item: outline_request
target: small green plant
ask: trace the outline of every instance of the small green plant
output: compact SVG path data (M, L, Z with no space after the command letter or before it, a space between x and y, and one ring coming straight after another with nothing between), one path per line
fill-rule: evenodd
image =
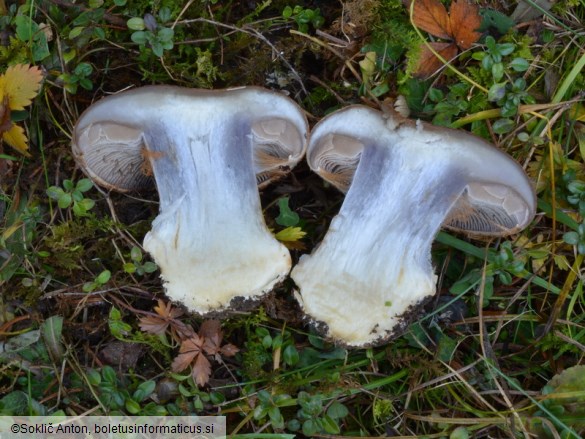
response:
M38 62L50 57L47 34L46 30L48 30L49 26L43 23L40 24L34 21L30 16L30 7L27 5L23 5L18 10L18 12L13 22L16 32L16 36L21 42L30 44L30 49L32 61Z
M514 52L516 48L515 44L511 43L496 43L495 39L491 36L487 36L485 40L486 50L481 52L477 52L473 54L473 58L480 61L483 69L491 73L494 81L497 82L503 78L505 72L504 61L504 57L508 56ZM518 71L525 71L528 67L528 63L523 58L516 58L510 63L513 68L521 68L521 70L515 70Z
M459 82L449 87L447 95L441 89L435 88L431 88L428 93L429 99L432 103L425 108L425 111L435 113L433 120L433 124L445 126L449 126L455 117L470 111L470 108L473 103L468 97L470 86L466 83Z
M494 289L494 285L496 278L502 285L508 285L512 283L513 277L517 277L526 274L525 263L524 258L520 255L515 255L510 241L503 242L497 251L491 249L488 257L491 263L487 265L484 276L483 269L477 268L471 270L462 278L452 285L450 292L456 295L468 290L473 287L480 285L483 278L483 307L488 306L493 296Z
M71 180L67 179L63 181L63 188L56 186L49 187L46 192L49 197L57 201L59 207L63 209L71 207L74 215L80 217L87 216L89 211L94 207L95 202L89 198L85 198L83 194L88 191L93 187L93 183L88 179L85 178L80 180L76 184Z
M108 270L104 270L94 280L90 282L85 283L82 288L84 292L88 293L93 291L105 285L110 280L111 276L111 272Z
M567 200L569 203L577 208L579 213L582 218L585 218L585 181L573 180L568 183L567 187L568 193Z
M485 51L475 52L472 57L481 62L481 68L490 75L493 82L488 91L488 100L497 104L501 109L501 118L494 123L493 129L496 134L504 134L514 129L515 123L510 118L516 115L519 107L522 103L533 104L536 100L526 92L527 84L523 77L514 78L515 74L527 71L530 65L524 57L516 56L510 60L506 59L514 54L517 49L516 43L497 43L493 36L487 36L485 42Z
M167 414L166 409L152 401L145 404L144 403L154 391L156 386L156 382L152 380L148 380L140 382L140 380L129 380L125 377L119 378L113 368L106 366L99 371L93 369L87 370L87 382L96 390L102 407L111 415L125 414L148 416L163 416Z
M265 390L260 390L258 393L258 401L259 403L254 410L254 419L259 420L264 420L267 416L275 429L283 429L285 425L284 419L280 411L281 407L290 405L291 396L283 393L282 394L274 395Z
M312 395L304 391L298 393L297 401L300 407L297 413L297 419L291 420L288 424L288 428L293 431L302 430L303 434L310 437L319 434L340 434L340 430L339 421L347 416L349 412L345 406L338 401L334 401L325 410L323 396L319 394Z
M289 204L289 197L283 197L278 200L279 214L275 220L277 224L287 227L274 235L279 241L283 242L292 248L301 248L302 244L298 241L306 235L302 228L297 226L300 222L300 218L298 214L290 209Z
M93 72L93 68L90 63L84 62L80 62L75 68L72 73L64 73L59 76L59 79L63 81L64 87L69 93L73 94L77 93L79 86L87 90L92 90L93 84L90 77Z
M285 7L282 13L284 19L293 19L297 25L299 32L308 33L310 27L317 29L321 27L324 23L324 18L321 14L319 8L314 9L306 8L306 9L298 5L293 8L289 6Z
M140 276L144 275L146 273L151 273L155 272L158 268L156 264L151 261L147 261L142 264L143 256L142 252L139 247L135 246L131 248L130 257L132 262L125 263L123 267L125 272L131 274L136 274Z
M145 14L143 18L136 17L128 20L127 24L128 28L134 31L131 36L132 41L136 43L143 48L148 47L152 50L153 54L158 57L162 57L165 50L171 50L174 46L174 29L159 24L169 21L171 17L171 12L167 7L162 7L158 14L158 20L151 14Z
M576 246L578 254L585 254L585 221L583 221L578 227L576 231L569 231L563 235L563 241L570 245Z

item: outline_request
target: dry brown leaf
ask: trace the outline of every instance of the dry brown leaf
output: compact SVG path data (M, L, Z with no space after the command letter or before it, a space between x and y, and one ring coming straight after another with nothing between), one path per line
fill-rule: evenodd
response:
M30 105L33 99L37 94L40 87L43 76L41 71L38 67L22 64L18 64L13 66L9 66L4 75L0 76L0 90L2 90L4 96L8 96L9 100L9 106L11 110L24 110L24 107Z
M205 339L200 338L197 334L193 334L192 337L188 338L182 342L180 347L179 354L173 361L171 366L172 372L180 372L187 368L191 364L194 359L202 353L202 347Z
M0 132L4 132L9 130L12 126L11 115L11 111L8 100L8 96L4 96L4 97L0 103Z
M139 319L139 326L142 331L158 335L162 334L167 330L169 326L175 331L181 334L185 333L186 325L176 319L184 313L178 308L174 308L170 302L165 304L163 300L159 298L158 305L153 308L157 315L150 315ZM188 335L192 335L192 330Z
M422 78L426 78L430 76L438 70L444 65L442 61L434 55L434 53L425 45L421 47L420 58L415 71L415 75ZM457 55L458 49L454 43L438 42L433 42L428 44L447 61L449 61Z
M223 346L222 346L220 350L221 355L222 355L226 357L230 357L235 355L239 352L239 348L232 344L227 344Z
M139 326L142 331L156 335L160 335L164 333L169 325L169 322L163 319L159 316L148 316L139 318Z
M216 320L206 320L201 326L199 333L199 335L205 338L203 349L207 354L214 356L215 360L217 361L221 360L221 356L234 356L239 350L237 347L231 344L221 345L223 338L223 333L220 328L221 326L220 322Z
M205 337L206 339L214 336L215 335L219 335L220 342L223 335L221 328L221 324L219 320L205 320L201 325L199 331L199 335Z
M450 25L449 18L445 6L437 0L415 0L413 12L413 20L415 25L425 31L437 37L445 39L450 39L452 35Z
M481 19L478 6L470 3L466 0L454 0L450 8L450 25L452 37L457 45L462 49L468 49L481 38L481 33L477 31L481 25Z
M171 367L174 372L180 372L185 369L190 365L192 366L191 374L195 382L200 386L204 386L208 381L211 374L211 364L206 354L214 357L217 361L221 360L221 355L232 356L236 354L239 350L233 345L229 344L222 346L223 333L221 330L221 323L217 320L207 320L202 323L198 334L192 333L189 338L182 341L180 348L179 354L172 363Z
M197 356L194 366L193 364L192 375L194 380L198 385L202 387L207 383L211 374L211 365L208 359L202 354Z
M481 33L477 31L481 23L478 7L469 3L468 0L453 0L448 15L444 6L437 0L415 0L413 11L413 21L416 26L437 37L452 41L450 42L432 42L428 44L447 61L452 59L458 54L458 48L468 49L480 38ZM420 77L425 78L430 76L443 66L443 62L437 58L427 45L423 43L414 75Z

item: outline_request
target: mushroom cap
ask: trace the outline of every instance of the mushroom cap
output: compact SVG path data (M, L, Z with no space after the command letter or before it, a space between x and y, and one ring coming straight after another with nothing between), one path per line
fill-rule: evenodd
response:
M123 192L139 190L152 184L149 159L155 158L147 148L144 138L146 124L152 123L152 112L159 112L162 118L166 110L182 106L193 109L193 117L196 118L199 111L222 112L229 114L238 113L252 121L252 136L254 140L254 166L258 184L263 186L285 174L299 162L305 153L306 141L304 134L308 127L306 119L299 118L295 103L281 94L258 87L243 87L220 90L191 89L175 86L158 85L141 87L109 96L95 103L80 116L73 133L72 149L75 159L87 175L100 185L108 189ZM276 95L280 98L278 106L270 104Z
M454 203L443 224L446 228L478 235L501 236L515 233L528 225L534 216L536 207L536 198L533 186L522 168L509 156L488 142L468 132L435 126L424 122L401 119L396 121L392 116L364 106L355 105L339 110L325 118L314 127L307 153L307 160L311 169L344 193L349 190L364 147L374 142L378 144L384 143L388 148L399 147L413 147L412 156L423 160L428 159L428 166L438 166L448 160L465 178L466 188ZM439 186L433 190L442 190Z

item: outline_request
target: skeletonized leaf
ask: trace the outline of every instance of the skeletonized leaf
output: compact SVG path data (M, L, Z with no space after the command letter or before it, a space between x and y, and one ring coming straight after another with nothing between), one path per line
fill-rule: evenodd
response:
M192 371L192 375L196 383L201 387L205 385L208 381L211 374L211 365L208 359L204 355L200 354L197 358L193 367Z
M28 149L27 138L24 132L23 128L17 125L13 125L9 130L4 132L2 135L3 140L12 147L24 155L29 156Z
M434 55L434 54L425 44L421 48L420 57L414 75L421 78L426 78L430 76L438 70L444 65L442 61ZM433 42L428 44L447 61L449 61L455 57L458 51L457 47L454 43L440 42Z
M449 18L444 5L437 0L416 0L414 5L413 14L413 20L415 25L425 31L437 37L445 39L450 39L452 35Z
M0 76L0 87L9 98L9 105L12 110L24 110L24 107L30 105L33 99L37 94L43 77L41 71L38 67L22 64L18 64L9 67L4 75Z
M463 49L469 49L473 43L477 42L482 34L476 30L481 27L481 19L478 6L474 4L468 3L468 0L454 0L451 5L450 10L450 27L453 39L458 46Z

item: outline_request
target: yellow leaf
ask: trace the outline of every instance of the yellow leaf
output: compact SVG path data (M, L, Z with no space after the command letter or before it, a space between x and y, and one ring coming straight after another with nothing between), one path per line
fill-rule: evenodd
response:
M275 237L280 241L297 241L305 236L306 232L302 231L301 227L287 227L276 234Z
M562 255L554 255L553 258L554 261L556 266L561 270L565 271L571 268L571 265L566 257Z
M13 125L10 129L2 134L2 137L4 141L19 152L29 157L28 151L27 139L23 128L17 125Z
M11 110L24 110L24 107L30 105L33 98L37 95L41 82L43 78L41 70L35 66L31 67L24 64L18 64L9 67L4 75L0 77L0 88L9 99L9 106Z

